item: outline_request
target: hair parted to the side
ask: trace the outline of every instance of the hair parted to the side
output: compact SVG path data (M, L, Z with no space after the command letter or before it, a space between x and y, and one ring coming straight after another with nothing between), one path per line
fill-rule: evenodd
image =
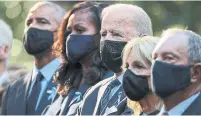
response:
M141 37L135 38L128 42L126 46L125 46L123 51L122 54L123 60L122 65L122 69L125 71L127 67L127 59L130 54L134 54L135 58L136 59L141 62L144 66L150 67L151 66L152 58L152 52L156 45L159 40L159 38L157 37L147 36L143 36L145 37ZM149 64L149 66L147 66L146 62L150 63Z
M136 60L140 62L145 66L147 66L147 68L149 68L151 67L152 57L152 52L154 49L159 40L159 38L158 37L148 36L143 36L145 37L141 37L133 38L132 40L128 42L124 49L122 53L123 60L122 64L122 68L125 72L126 71L128 67L127 64L127 59L131 53L132 54L133 54ZM127 103L130 108L134 111L135 115L140 115L143 111L143 109L139 103L139 102L128 99ZM159 109L161 107L162 101L161 103L160 99L158 104L156 104L155 109Z
M73 63L69 62L67 57L66 54L66 42L67 36L71 33L66 31L66 27L68 23L69 17L74 13L81 10L86 10L86 12L90 12L92 20L95 22L96 30L97 28L97 33L99 33L101 28L101 19L100 15L102 11L103 8L107 6L106 4L101 4L94 2L80 2L75 5L65 16L63 20L60 28L58 34L58 38L54 45L53 46L54 51L57 56L61 56L62 62L61 66L55 74L54 80L57 84L57 91L61 94L67 94L71 87L78 87L80 82L81 78L85 78L90 86L96 83L102 79L104 74L107 70L104 66L100 58L99 47L100 46L96 47L99 48L95 50L90 54L92 57L92 65L87 74L83 74L82 68L80 63ZM98 42L99 43L100 42L100 38L99 38Z

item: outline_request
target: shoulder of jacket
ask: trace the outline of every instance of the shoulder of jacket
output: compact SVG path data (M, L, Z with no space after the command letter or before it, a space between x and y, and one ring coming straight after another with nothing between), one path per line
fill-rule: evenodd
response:
M19 77L17 78L15 77L15 80L12 79L11 78L14 78L12 76L9 76L8 80L11 79L10 81L7 81L7 83L9 84L10 88L16 88L16 87L26 84L28 82L28 80L30 80L32 72L30 72L26 74L21 77ZM12 80L12 81L11 81Z
M88 97L89 95L93 93L96 89L100 89L100 87L101 87L112 81L114 79L111 77L106 79L105 79L99 82L93 86L88 89L84 95L84 98Z

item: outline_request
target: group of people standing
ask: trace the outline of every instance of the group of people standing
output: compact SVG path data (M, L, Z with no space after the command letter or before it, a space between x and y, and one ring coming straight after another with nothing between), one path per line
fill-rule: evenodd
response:
M23 42L26 52L34 57L34 65L33 70L8 84L2 93L1 115L6 115L133 115L131 114L140 115L201 115L199 108L201 104L201 37L197 34L189 30L173 28L165 30L159 38L153 36L151 19L145 11L139 6L127 4L114 4L110 5L101 3L91 2L80 2L73 6L73 8L66 13L65 9L54 3L50 2L37 2L30 10L25 21L25 28ZM5 46L4 50L7 56L8 46L1 44ZM6 33L0 27L0 35ZM0 60L7 62L7 59L1 60L1 55ZM4 54L0 49L0 55ZM0 36L5 38L8 36Z

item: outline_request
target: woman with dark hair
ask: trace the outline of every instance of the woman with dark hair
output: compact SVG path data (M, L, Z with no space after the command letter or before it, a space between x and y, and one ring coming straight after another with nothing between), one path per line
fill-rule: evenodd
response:
M61 26L59 32L59 37L57 41L53 47L55 50L57 55L61 56L62 60L62 64L57 72L55 73L54 80L57 85L57 92L60 96L47 108L46 115L71 115L75 114L81 100L87 89L94 85L98 82L104 79L113 75L113 73L109 71L103 64L101 60L99 52L100 40L101 19L100 17L102 9L108 5L103 4L99 4L92 2L82 2L77 4L68 12L64 18Z

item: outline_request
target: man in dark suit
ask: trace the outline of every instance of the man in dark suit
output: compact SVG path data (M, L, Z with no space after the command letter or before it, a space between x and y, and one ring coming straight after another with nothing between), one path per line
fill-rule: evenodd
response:
M6 90L6 87L14 81L23 77L23 75L29 72L23 68L25 67L10 66L8 67L9 60L11 56L11 52L13 37L11 28L2 20L0 18L0 26L1 24L0 33L0 108L1 106L2 96L4 91Z
M137 6L133 5L121 4L116 4L106 7L102 12L101 38L101 43L100 54L103 61L106 66L116 74L108 79L107 79L100 82L96 85L90 89L88 91L84 97L82 104L79 109L78 114L83 115L119 115L124 114L128 115L132 112L127 108L127 101L126 96L122 87L122 83L123 75L121 68L122 63L121 54L124 47L129 40L134 39L134 37L138 37L142 35L152 35L152 26L151 21L149 17L145 11L141 8Z
M3 104L1 113L4 115L40 115L46 106L50 104L54 94L56 90L54 84L52 83L53 75L59 66L60 64L59 58L56 57L52 51L52 45L56 39L57 31L60 25L62 19L65 14L65 10L58 5L50 2L39 2L32 7L29 12L25 22L26 26L24 35L23 42L24 47L28 54L34 56L34 61L35 65L31 73L26 75L25 78L18 80L10 85L7 89L3 97Z
M201 37L197 34L189 30L177 29L169 29L164 31L161 38L154 51L152 56L154 60L152 64L152 88L153 92L157 95L163 100L164 104L159 114L160 115L201 115L201 109L200 111L201 103L201 93L200 95L201 87Z

